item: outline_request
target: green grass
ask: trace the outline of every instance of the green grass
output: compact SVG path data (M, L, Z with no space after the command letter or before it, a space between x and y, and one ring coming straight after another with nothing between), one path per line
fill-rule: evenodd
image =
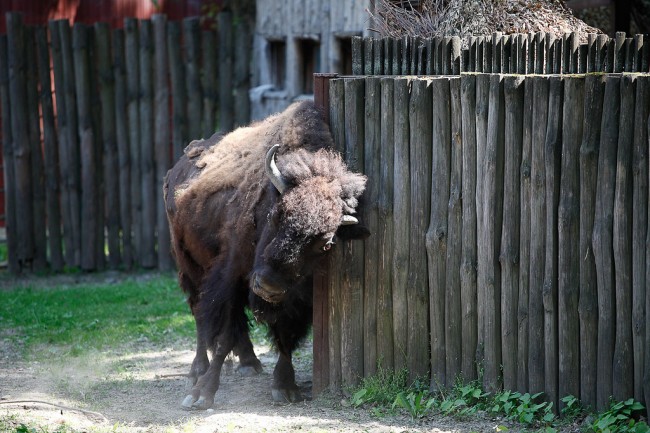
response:
M99 350L141 342L165 343L183 339L194 339L194 322L175 279L166 275L155 275L150 277L134 276L115 283L84 284L43 288L36 286L0 291L0 335L16 340L23 349L25 356L37 358L47 357L52 350L60 354L76 355L89 348Z

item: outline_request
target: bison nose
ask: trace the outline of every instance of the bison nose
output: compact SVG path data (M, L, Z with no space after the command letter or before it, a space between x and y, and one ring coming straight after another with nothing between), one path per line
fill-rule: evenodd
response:
M255 294L268 302L273 303L277 303L281 302L284 297L286 293L286 289L274 284L270 283L269 281L258 274L255 274L252 280L252 290Z

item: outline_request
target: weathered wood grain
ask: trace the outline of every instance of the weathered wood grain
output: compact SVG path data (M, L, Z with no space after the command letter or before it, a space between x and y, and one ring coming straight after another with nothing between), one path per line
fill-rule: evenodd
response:
M619 126L620 88L620 78L616 76L607 76L605 83L604 100L609 102L603 106L599 151L598 172L596 191L595 213L592 240L596 270L598 294L598 329L597 388L596 409L601 410L609 406L608 400L612 393L612 374L615 326L615 306L613 240L613 211L615 187L617 143Z
M584 78L572 77L564 79L564 99L562 111L562 148L560 190L560 198L558 210L558 358L559 362L558 375L559 382L558 395L562 397L568 395L578 396L580 392L580 325L578 311L581 254L580 256L580 209L579 156L583 128ZM564 404L560 401L560 410Z
M157 256L155 247L156 211L156 200L160 194L155 189L154 123L153 98L153 34L151 20L141 20L139 38L139 83L140 95L139 114L140 142L139 146L140 156L140 182L142 202L142 217L140 253L140 265L146 268L153 268L157 266ZM200 122L200 108L196 112Z
M118 164L119 170L119 191L121 242L122 252L122 265L127 270L131 269L133 262L131 196L131 167L128 129L127 106L127 86L125 74L124 33L123 29L115 29L112 35L112 48L113 72L115 87L115 120Z
M180 22L173 21L168 23L167 38L167 44L169 59L169 67L172 102L172 149L173 161L177 161L182 155L188 140L187 129L186 105L185 72L180 43L181 39L181 31Z
M393 269L392 280L393 297L394 363L396 369L407 367L408 309L407 295L410 264L409 235L411 231L410 218L411 197L410 188L411 172L409 162L409 142L410 138L409 121L409 105L411 86L411 80L404 78L397 78L394 83L394 173L393 196L393 224L394 228L392 265Z
M430 84L422 80L414 88L413 103L421 102L424 106L420 110L433 121L431 129L427 129L425 137L432 138L430 186L430 215L426 232L426 246L428 269L428 297L429 303L431 359L431 389L436 390L446 387L448 380L453 382L454 376L447 377L446 360L455 365L449 368L454 373L458 372L455 367L459 360L459 353L448 354L455 359L448 358L446 351L446 290L455 290L457 295L457 288L447 287L447 277L448 209L450 200L451 126L451 104L449 78L437 78L430 82L431 93L419 94L427 90L423 84ZM425 204L418 201L419 197L412 196L412 203ZM433 110L428 109L432 94ZM410 332L418 332L413 329L413 324L410 324ZM417 216L412 213L413 221L417 221ZM412 145L415 131L412 127ZM419 174L428 177L428 173L419 172ZM415 168L413 158L410 163ZM425 117L419 121L428 121ZM412 183L412 188L418 187Z
M427 80L413 80L412 91L409 103L409 123L410 139L409 146L410 182L410 218L409 247L410 253L408 281L406 286L408 310L407 363L411 381L428 373L430 365L429 356L429 296L426 241L429 218L431 193L432 135L432 91L431 82Z
M635 97L635 84L634 77L630 75L624 75L621 80L620 93L620 116L617 149L616 170L613 222L613 245L615 278L615 337L612 375L613 383L613 396L618 402L633 396L634 390L633 382L634 376L632 337L632 180L632 167Z
M364 241L363 314L363 324L364 346L363 350L364 362L364 374L368 376L375 374L377 367L377 326L378 316L384 313L378 310L378 275L379 259L378 240L377 236L372 236ZM369 179L379 179L379 150L381 135L381 98L379 77L372 77L365 80L365 100L363 166L363 171ZM368 182L364 194L365 201L364 216L364 223L372 233L377 233L379 224L378 205L379 190L376 182Z
M477 169L476 161L477 157L476 136L476 75L461 75L462 144L462 257L460 278L461 288L462 322L462 356L461 369L463 379L468 382L477 378L476 355L478 336L477 309L477 238L476 199L477 179L476 175Z
M506 76L503 81L505 100L505 123L503 183L503 214L501 235L500 260L502 273L501 288L501 330L503 377L503 383L504 389L511 390L517 389L518 367L518 324L520 249L520 207L521 194L520 171L522 155L524 100L524 79L520 76Z
M644 318L649 312L645 309L647 280L645 272L648 258L646 254L646 241L648 225L648 149L649 151L648 136L647 122L650 115L650 84L647 77L636 77L636 86L633 148L632 167L633 182L632 223L632 291L632 331L634 359L634 398L638 401L643 400L643 382L645 357L644 350L645 329Z
M153 63L154 86L155 92L153 96L154 108L154 131L153 138L155 169L154 192L152 193L155 198L156 242L157 261L158 269L165 271L174 269L170 248L171 243L164 201L162 195L164 179L167 172L171 167L170 134L169 121L170 117L169 65L167 47L167 21L165 16L157 14L152 17L153 33L153 39L155 48Z
M545 365L544 360L544 345L540 344L544 339L544 322L543 289L545 258L545 249L546 205L544 150L546 138L546 127L537 127L533 129L531 149L531 170L530 241L529 302L528 304L529 332L528 388L531 393L544 392ZM533 122L538 125L547 125L548 107L549 85L548 79L543 77L533 77Z
M203 129L201 124L203 119L203 98L201 80L201 31L198 17L189 17L182 20L182 24L185 73L185 81L187 100L187 112L192 114L187 116L188 132L190 139L199 139L203 137ZM226 47L230 47L231 40L231 25L230 20L219 19L220 36L219 41L221 46L219 63L221 68L231 67L231 56L225 54ZM232 103L226 107L230 110L219 119L223 131L228 131L232 129ZM228 83L228 92L232 93L231 83ZM220 84L223 77L220 69ZM228 37L222 39L222 32ZM224 88L220 86L220 97L221 92ZM227 15L231 12L222 12ZM222 23L226 28L221 28Z
M378 309L377 324L377 363L383 368L390 371L394 368L393 301L393 289L392 285L393 271L392 263L394 236L393 208L394 162L394 78L382 78L380 82L380 92L381 114L379 156L380 162L378 182L378 209L377 246L379 256L378 269L377 304Z

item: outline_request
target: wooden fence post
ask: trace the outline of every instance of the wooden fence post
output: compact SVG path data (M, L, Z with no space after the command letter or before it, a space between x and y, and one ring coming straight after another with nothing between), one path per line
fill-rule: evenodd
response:
M139 46L138 21L133 18L126 18L124 22L125 40L125 67L127 86L127 106L131 177L131 222L133 230L133 256L135 264L141 264L142 244L142 192L140 146L140 111L139 106L140 102L139 77Z
M115 29L112 34L113 66L115 98L115 120L118 162L119 170L119 185L120 223L122 246L122 263L125 269L130 270L133 264L134 256L132 241L132 235L133 231L132 224L131 181L131 166L128 127L127 106L127 84L125 74L125 56L124 29Z
M221 132L228 132L233 129L234 121L232 113L234 112L233 103L234 103L232 90L233 86L232 67L233 60L232 13L225 10L218 15L219 29L218 39L220 48L219 53L219 123Z
M448 165L450 170L448 196L447 236L446 279L446 290L444 290L445 311L446 385L451 386L462 371L462 299L461 278L462 248L462 173L463 169L462 136L461 82L459 77L449 78L450 102L450 117L449 154L450 158ZM432 178L432 189L436 187Z
M552 75L549 79L548 118L544 153L545 159L546 199L546 233L545 248L546 252L543 285L544 327L545 355L545 386L546 398L554 403L554 407L558 407L558 363L557 282L558 278L557 231L558 216L557 209L559 198L561 149L562 141L561 128L562 110L563 84L560 77Z
M428 308L430 313L431 377L431 390L437 390L447 386L447 375L446 360L455 365L459 362L459 353L452 353L453 359L447 355L445 340L446 325L445 290L455 290L454 295L458 295L457 288L447 286L447 278L448 208L450 200L451 123L451 106L449 78L437 78L431 81L417 80L414 84L413 105L410 113L413 117L411 141L412 147L411 165L415 175L430 179L430 198L422 200L422 185L412 181L412 203L424 208L424 219L430 214L426 233L426 251L429 265L423 268L428 270ZM424 153L414 154L417 145L423 146L417 137L421 134L430 143L433 138L433 145L430 154ZM414 157L432 160L430 170L424 162L416 165ZM412 208L412 218L415 228L418 228L418 215ZM409 322L410 334L417 334L416 323ZM411 308L416 298L411 296L409 306L409 316L414 315ZM409 290L414 292L416 288L410 285ZM450 368L456 374L459 369ZM426 204L429 199L430 213ZM424 343L415 340L419 345ZM417 254L417 250L410 251Z
M634 363L634 398L638 401L643 401L644 351L644 344L645 330L644 315L650 315L650 310L644 310L646 299L650 294L646 293L647 281L645 273L648 259L646 252L646 235L648 227L648 150L648 127L644 128L650 115L650 86L647 77L636 77L636 86L634 128L633 169L632 240L632 283L633 287L632 300L633 311L632 316ZM650 399L646 399L646 406L650 406Z
M94 26L98 77L101 102L101 113L102 117L101 128L103 147L104 188L101 192L106 198L106 222L109 259L109 267L116 270L122 262L120 247L120 192L116 130L116 120L114 79L112 65L110 37L110 30L107 23L96 23Z
M202 65L201 81L203 101L203 122L202 137L207 138L212 136L217 129L216 115L218 100L218 96L217 79L218 81L217 65L219 46L217 42L215 32L211 30L202 30L201 35ZM242 47L242 51L246 52L248 48ZM192 138L198 138L198 136Z
M0 35L0 108L2 111L2 144L3 164L5 184L5 223L7 240L8 258L8 269L13 274L18 274L21 270L17 254L17 248L18 238L17 234L16 197L16 181L14 165L14 156L13 151L14 145L11 127L12 121L10 95L7 35Z
M346 356L341 357L343 385L356 385L363 376L364 359L363 352L363 282L364 268L363 264L364 248L362 244L353 242L347 242L342 246L343 250L343 261L341 289L342 295L341 299L342 309L341 324L342 328L341 339L341 350ZM364 160L363 150L364 136L364 98L365 92L363 79L344 79L345 97L345 149L346 161L351 170L361 171L361 165ZM361 219L364 215L362 205L360 215Z
M173 115L172 120L172 131L173 161L178 161L183 154L183 150L187 142L187 124L185 80L185 69L180 47L181 32L179 22L174 21L169 23L167 43L169 55L169 65Z
M364 199L366 203L364 210L364 221L371 233L377 233L379 224L378 205L378 197L379 193L376 182L379 177L379 152L381 128L381 102L380 81L379 77L365 78L365 92L364 151L363 172L370 179L376 179L367 183L364 193ZM377 368L377 325L378 315L384 312L378 312L378 274L377 270L379 265L378 236L372 236L364 241L364 288L363 297L364 367L364 375L368 376L376 374Z
M598 299L596 279L596 271L592 241L594 223L601 125L603 105L604 80L602 76L586 75L585 80L584 113L583 135L580 150L580 246L579 255L581 259L580 264L580 288L578 309L580 322L580 399L585 405L595 408L596 404L598 321Z
M431 190L432 97L431 81L414 79L409 107L409 128L410 132L409 155L411 178L410 222L409 244L410 254L409 275L407 287L408 318L407 363L411 380L426 375L429 370L430 361L429 354L429 331L428 327L429 293L427 273L426 237L429 220Z
M168 78L169 67L167 51L167 20L165 16L157 14L152 17L155 50L154 55L154 144L155 166L155 185L154 192L156 207L157 261L159 270L167 271L174 268L170 248L171 242L164 201L162 195L164 179L168 170L171 168L170 152L170 132L169 123L170 115L169 111L170 97Z
M186 81L188 133L191 139L198 139L202 137L203 133L201 122L203 118L202 109L203 100L201 84L201 47L199 17L188 17L183 20L183 43L185 55L184 63L185 65L185 75ZM220 114L221 115L222 131L226 132L232 130L232 103L226 107L221 107ZM220 62L224 61L228 62L228 68L231 64L231 57L229 56L225 59L220 57ZM230 31L230 21L222 23L228 27L221 32ZM224 130L223 125L227 118L228 128ZM231 83L228 83L228 92L232 93ZM224 39L219 39L220 44L224 44L228 41ZM223 46L219 52L220 56L227 47ZM220 29L222 21L220 13L219 24ZM224 78L220 72L220 79ZM231 111L224 114L225 110ZM222 86L220 93L224 90ZM222 12L228 15L229 12Z
M476 109L476 77L472 75L461 75L462 141L462 195L463 199L462 208L462 255L460 280L461 286L461 299L463 323L462 330L462 354L461 371L463 379L468 382L477 378L476 355L478 337L477 310L477 250L476 191L477 186Z
M26 68L24 27L21 14L15 13L7 13L9 82L12 130L14 153L14 163L16 179L16 230L18 241L16 249L19 267L30 267L33 259L34 247L32 194L31 163L31 152L28 129L26 82Z
M156 268L157 257L155 248L156 210L156 201L161 198L161 193L155 190L155 174L153 92L153 45L152 24L150 20L140 20L139 57L139 79L140 99L139 112L140 142L139 146L140 154L140 179L142 203L141 218L141 233L140 264L145 268ZM200 123L200 110L196 112Z
M613 396L618 402L633 396L634 390L633 382L634 376L632 337L632 187L632 175L631 171L633 147L635 95L635 86L634 75L625 75L621 77L620 98L620 116L617 148L616 171L616 178L613 221L613 244L615 279L615 342L612 374L613 384Z
M533 123L533 106L534 84L529 78L524 81L522 116L522 141L520 175L520 236L519 259L519 286L517 314L519 324L517 332L518 339L517 368L517 390L523 393L528 391L529 333L529 305L531 249L531 162ZM521 68L525 66L525 57L523 57L519 66Z
M35 29L38 54L38 66L40 86L40 96L43 121L44 158L47 163L44 165L47 206L47 219L48 245L50 253L50 264L52 271L57 272L62 271L64 262L63 260L61 226L61 211L59 202L60 186L58 147L54 117L51 82L50 77L50 58L48 48L47 35L45 27L40 27Z
M517 390L518 367L518 310L520 256L519 252L520 244L520 170L522 154L524 103L524 79L520 76L504 76L505 118L503 200L503 214L501 236L500 258L502 273L501 300L501 330L503 377L503 385L506 390Z
M378 209L379 217L376 235L379 258L377 297L378 310L377 327L377 359L383 369L393 370L394 366L393 304L392 283L393 274L392 269L393 236L394 232L393 215L394 153L394 78L382 78L380 82L380 94L381 113L379 157L380 161L379 174L377 185L378 191Z
M558 350L559 367L558 374L559 383L558 394L560 398L569 395L580 396L580 324L578 316L578 308L581 258L580 251L580 226L579 152L582 139L584 92L584 78L564 78L564 102L562 110L562 150L559 206L558 211ZM564 403L560 402L560 409L564 408Z
M394 81L394 158L393 211L393 259L392 263L393 271L392 280L393 296L394 364L396 370L407 367L408 311L407 290L410 265L409 235L411 231L409 210L411 201L410 184L409 145L410 137L409 122L409 104L411 89L411 79L399 78Z
M341 272L337 273L330 273L328 284L328 316L327 321L329 325L328 334L329 358L329 382L331 389L339 389L343 383L342 370L342 315L342 289ZM343 79L330 80L329 89L329 122L336 150L344 154L345 149L345 92ZM328 262L325 266L329 269L340 269L343 264L343 244L339 248L335 248L329 256ZM318 365L315 360L314 371ZM319 350L318 345L313 350ZM316 387L318 390L318 383L314 383Z
M529 354L528 367L529 371L528 386L530 394L544 391L545 368L544 363L544 347L540 342L544 341L544 307L542 302L545 256L545 229L546 217L544 147L546 136L546 128L542 127L533 128L531 151L531 180L530 229L530 273L528 314L529 320ZM533 104L533 122L540 125L546 125L548 116L548 101L549 83L547 78L541 77L532 77L534 89Z
M596 267L598 294L598 334L597 383L597 409L602 410L609 406L609 398L612 394L612 373L614 345L615 317L613 238L613 211L615 188L616 160L619 123L620 89L620 78L616 76L607 76L605 83L605 89L604 100L609 102L603 106L599 151L598 174L596 192L594 227L592 240Z
M84 24L76 23L73 28L73 40L76 93L77 97L78 133L80 140L80 146L82 181L82 196L81 209L82 213L81 230L82 235L81 252L81 269L86 270L95 270L97 265L96 246L97 240L97 207L99 196L96 186L96 178L97 172L94 139L94 132L92 127L90 95L90 79L88 35L88 29Z
M38 86L38 71L35 41L35 27L24 27L25 47L25 54L27 97L28 138L31 149L31 169L33 225L34 246L32 268L36 272L45 270L47 266L47 249L46 218L46 200L44 178L44 168L41 138Z

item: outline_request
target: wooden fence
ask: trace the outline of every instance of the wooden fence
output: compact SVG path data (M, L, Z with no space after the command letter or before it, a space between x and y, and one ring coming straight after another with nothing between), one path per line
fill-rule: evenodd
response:
M110 30L106 22L89 26L78 23L71 28L67 20L50 21L47 28L23 26L21 14L7 13L7 35L0 35L0 91L7 212L6 219L10 271L74 268L86 270L139 267L169 269L173 266L167 224L162 197L163 177L189 140L211 136L216 130L227 131L248 122L249 55L252 38L245 21L239 21L237 31L231 14L223 11L218 18L218 30L201 30L198 18L188 18L180 22L168 22L164 15L156 15L150 20L125 19L124 29Z
M315 386L341 387L376 372L378 365L390 370L407 367L412 377L430 378L432 389L453 385L458 377L468 381L481 377L486 390L504 389L543 393L557 406L561 397L572 394L591 407L605 408L610 397L650 402L650 234L648 230L650 77L646 74L606 74L534 76L491 74L465 74L454 77L350 77L329 80L329 118L335 142L353 168L365 172L370 179L360 213L373 234L365 243L346 243L330 258L325 304L328 310L315 335L315 349L329 355L314 371Z
M618 32L614 39L602 34L581 35L574 33L568 33L560 37L541 32L537 33L505 35L497 32L491 36L472 37L462 43L460 37L441 37L430 39L407 37L402 39L384 38L379 39L355 37L352 42L353 75L457 75L461 72L505 73L528 74L555 74L601 72L649 72L650 44L641 34L628 38L624 32Z

